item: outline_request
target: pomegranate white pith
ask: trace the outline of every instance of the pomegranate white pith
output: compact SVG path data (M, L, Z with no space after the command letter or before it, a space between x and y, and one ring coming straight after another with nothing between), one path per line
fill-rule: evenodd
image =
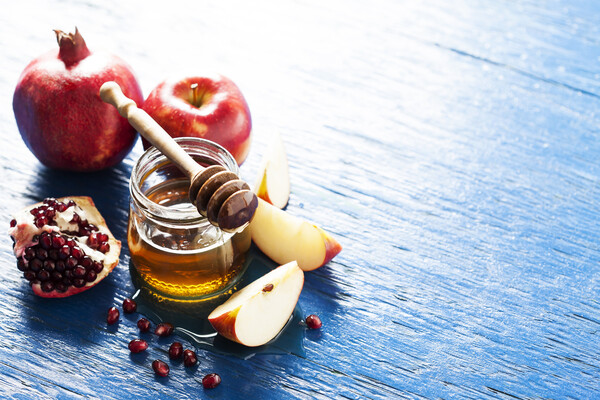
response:
M108 229L103 218L90 197L77 196L57 199L47 199L24 209L13 217L9 233L14 242L14 253L17 258L17 266L24 274L25 279L29 281L34 293L43 297L67 297L93 287L111 272L118 263L121 246Z

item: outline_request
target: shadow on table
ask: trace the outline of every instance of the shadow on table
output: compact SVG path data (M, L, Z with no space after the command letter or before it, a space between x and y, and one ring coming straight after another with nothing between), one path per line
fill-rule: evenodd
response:
M82 341L99 342L106 329L106 311L111 304L117 289L110 275L95 286L74 296L63 298L44 298L33 294L27 283L23 281L21 316L27 332L30 332L32 337L39 337L45 340L56 340L62 343L82 343Z

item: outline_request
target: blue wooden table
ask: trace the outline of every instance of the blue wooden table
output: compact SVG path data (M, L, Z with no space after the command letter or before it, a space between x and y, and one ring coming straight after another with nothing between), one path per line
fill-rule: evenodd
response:
M191 370L175 364L168 379L156 378L149 365L154 358L165 358L169 341L151 339L146 358L131 357L126 345L137 334L136 315L123 316L117 329L105 325L106 310L134 293L126 244L119 265L107 279L89 291L68 299L50 300L35 297L17 269L8 235L1 236L0 333L0 397L17 399L142 398L154 399L389 398L600 398L600 112L600 5L590 1L386 1L218 2L190 1L160 2L73 2L4 2L0 16L0 134L2 139L1 222L8 228L11 213L48 196L91 195L117 238L126 243L129 175L142 150L141 141L120 165L105 171L82 175L44 168L23 145L12 112L12 94L21 71L31 59L56 46L53 29L82 31L90 48L105 48L123 57L136 71L145 95L170 74L219 71L236 81L249 102L254 126L252 147L241 176L253 183L271 131L281 132L288 152L292 190L287 212L313 221L334 235L345 249L328 265L308 274L299 304L303 314L318 313L324 324L320 331L301 331L289 351L225 354L198 346L199 366ZM208 372L218 372L224 381L218 388L206 392L199 381ZM185 336L175 336L191 347Z

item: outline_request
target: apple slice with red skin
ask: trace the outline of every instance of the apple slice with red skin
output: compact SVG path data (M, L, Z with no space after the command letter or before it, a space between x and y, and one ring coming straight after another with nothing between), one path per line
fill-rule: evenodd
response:
M269 148L263 157L259 175L254 187L254 192L257 196L279 208L283 209L288 203L290 192L289 167L284 144L280 134L275 133L272 139Z
M232 295L229 299L219 306L208 316L208 320L217 332L228 339L249 347L261 346L276 337L289 320L298 301L304 282L304 274L295 261L280 266L269 272Z
M249 108L245 99L237 85L228 78L218 74L175 78L163 81L149 94L142 107L171 137L195 137L207 139L217 143L229 151L240 166L246 158L250 148L252 123ZM150 147L149 143L143 138L144 149Z
M305 271L313 270L326 264L342 250L342 246L329 234L319 227L274 206L259 198L259 203L252 221L250 225L252 240L264 254L277 263L282 264L295 260L300 268Z

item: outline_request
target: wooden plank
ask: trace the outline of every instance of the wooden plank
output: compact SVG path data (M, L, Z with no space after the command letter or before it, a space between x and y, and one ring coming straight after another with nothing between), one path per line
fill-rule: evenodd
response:
M106 308L133 294L126 246L118 269L98 286L76 298L49 302L34 297L16 269L8 236L1 237L4 279L0 289L0 395L9 398L361 398L592 398L598 396L599 258L600 170L598 50L598 6L590 2L444 2L432 0L417 3L376 0L368 5L357 2L246 3L237 1L209 5L194 1L159 6L140 2L33 6L27 2L9 5L0 18L0 41L6 58L0 78L0 134L3 140L0 214L5 215L46 196L92 195L116 236L125 243L129 174L142 149L140 142L124 163L108 171L86 175L51 171L39 165L20 139L12 113L11 96L20 71L32 57L55 46L51 28L69 29L75 20L90 46L108 48L126 58L139 75L145 94L170 73L215 69L235 79L247 97L253 115L254 141L241 175L252 183L271 130L280 130L288 150L293 191L287 211L313 221L335 235L345 248L328 266L307 274L300 304L305 313L317 313L325 323L321 332L307 332L302 342L306 355L258 355L246 360L199 349L200 365L192 372L176 364L169 379L156 379L149 366L153 358L165 358L169 340L152 340L146 358L130 357L126 344L136 335L135 316L125 318L117 329L105 327ZM215 370L222 374L223 385L211 392L201 389L200 377Z

